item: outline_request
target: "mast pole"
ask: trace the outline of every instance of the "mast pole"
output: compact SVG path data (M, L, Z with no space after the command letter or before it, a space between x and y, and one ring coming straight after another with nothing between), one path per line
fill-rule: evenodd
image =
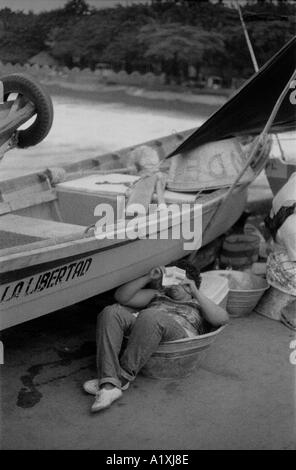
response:
M260 146L264 143L265 138L270 129L278 111L284 99L290 88L290 84L292 80L296 78L296 69L294 71L281 93L276 102L262 131L254 143L251 150L246 162L239 174L217 206L214 212L208 222L205 228L203 228L203 234L206 232L216 219L217 213L224 207L231 196L235 188L239 182L258 151ZM197 250L194 250L189 256L189 260L193 261L195 255Z
M226 193L224 197L217 206L211 218L206 226L203 230L203 233L212 225L219 210L226 206L225 205L231 196L235 188L239 182L249 166L259 149L260 145L264 144L264 140L270 129L278 111L284 99L290 88L290 84L292 80L296 78L296 71L295 69L292 75L286 84L275 104L264 127L262 131L254 143L251 149L248 157L243 168L231 186ZM192 261L196 252L195 250L188 258Z
M249 36L243 17L239 3L239 0L236 0L235 3L237 9L239 14L240 19L244 33L249 50L251 58L254 68L255 72L258 72L259 69L255 54Z
M244 20L239 3L239 0L235 0L235 4L239 14L240 19L248 47L255 72L258 72L259 68L257 60L254 51ZM275 134L275 136L280 152L282 160L283 161L285 162L285 158L283 149L280 142L279 138L277 134Z

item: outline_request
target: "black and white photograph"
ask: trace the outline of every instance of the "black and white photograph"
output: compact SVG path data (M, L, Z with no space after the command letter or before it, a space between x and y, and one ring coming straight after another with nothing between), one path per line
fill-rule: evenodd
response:
M296 0L0 0L0 449L6 451L62 450L99 451L97 464L135 468L188 465L199 461L198 451L296 450Z

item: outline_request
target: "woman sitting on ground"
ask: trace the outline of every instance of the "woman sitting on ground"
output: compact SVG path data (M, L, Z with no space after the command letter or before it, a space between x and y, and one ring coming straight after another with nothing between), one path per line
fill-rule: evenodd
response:
M275 196L272 203L272 208L269 216L265 218L265 223L272 237L271 248L267 261L266 274L266 278L268 283L271 287L262 298L260 302L256 307L256 312L266 315L266 309L265 305L274 305L278 307L268 311L268 316L276 320L279 320L292 330L296 332L296 172L294 172L286 183Z
M163 267L153 268L150 273L126 284L118 288L115 293L116 304L107 307L98 315L97 330L97 363L98 379L90 380L84 384L84 390L96 396L91 411L95 412L105 409L122 396L122 390L126 390L138 373L158 347L161 342L172 341L207 333L213 327L218 327L228 322L228 314L224 309L217 305L200 292L199 288L201 280L199 271L191 264L182 260L175 265L186 272L185 278L180 284L167 287L162 286ZM127 345L121 354L123 339L128 336Z

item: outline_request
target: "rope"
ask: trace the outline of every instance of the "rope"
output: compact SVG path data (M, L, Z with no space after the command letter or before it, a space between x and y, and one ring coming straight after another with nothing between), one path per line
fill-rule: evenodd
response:
M290 88L290 83L296 76L296 69L294 71L276 102L268 119L261 133L255 140L250 151L250 154L246 162L244 167L239 174L229 189L224 197L217 206L213 214L205 228L203 230L203 234L208 229L216 218L217 212L225 207L226 203L232 194L235 188L251 163L259 149L261 144L262 148L266 143L268 137L267 135L278 111L282 103L282 102ZM191 261L195 255L196 251L189 256ZM265 157L264 161L266 161L268 157L268 152Z
M284 152L280 142L279 138L277 134L275 134L275 139L276 137L277 142L280 152L281 158L279 159L283 162L281 163L286 163L286 160Z

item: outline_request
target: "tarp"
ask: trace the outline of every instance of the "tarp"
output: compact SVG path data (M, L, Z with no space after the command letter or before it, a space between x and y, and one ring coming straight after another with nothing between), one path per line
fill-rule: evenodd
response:
M296 35L236 92L230 99L201 126L168 156L169 157L180 153L189 151L205 143L224 139L240 135L258 135L263 129L267 121L278 98L291 77L295 69L296 55ZM279 133L296 129L296 105L289 100L292 92L287 94L276 116L272 126L270 132Z

